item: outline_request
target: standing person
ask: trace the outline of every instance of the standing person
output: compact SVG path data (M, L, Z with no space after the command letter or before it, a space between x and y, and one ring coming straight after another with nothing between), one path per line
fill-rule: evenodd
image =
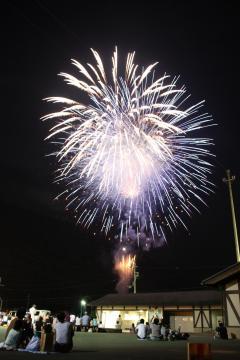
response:
M144 324L144 319L140 319L140 321L138 325L136 326L135 330L137 333L137 338L140 340L144 340L146 337L146 326Z
M75 330L77 331L81 331L81 320L80 316L77 315L75 321Z
M70 322L73 326L74 328L75 322L76 317L75 314L70 314Z
M92 328L93 332L96 332L98 329L98 325L97 318L95 317L93 317L92 322Z
M119 328L122 329L122 319L120 314L118 317L118 320Z
M33 325L35 321L36 310L37 312L36 305L37 304L33 304L31 308L29 310L31 316L32 322Z
M135 333L135 327L134 323L132 323L131 328L130 332L131 331L133 333Z
M74 334L73 328L70 322L65 320L65 312L61 312L57 314L57 319L58 321L55 326L56 339L55 346L55 351L65 353L71 351L73 347L73 343L72 338Z
M90 323L90 319L91 320L89 315L87 313L86 311L81 319L82 327L86 333L88 331Z

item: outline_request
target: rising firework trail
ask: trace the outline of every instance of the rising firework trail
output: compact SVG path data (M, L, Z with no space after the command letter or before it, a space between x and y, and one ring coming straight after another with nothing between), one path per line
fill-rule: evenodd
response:
M115 265L114 267L118 274L119 280L116 289L119 293L127 293L129 289L129 285L133 277L134 268L136 263L136 255L126 254L118 252L119 253L115 255Z
M65 183L67 189L57 197L63 196L67 201L67 207L76 211L78 222L88 228L94 223L99 229L107 234L113 226L118 226L120 240L127 239L129 230L136 233L136 243L140 242L143 235L152 241L164 237L165 228L173 229L179 223L185 226L185 215L191 216L193 209L198 211L199 203L204 203L204 196L211 191L212 186L208 178L211 170L209 146L213 144L211 139L197 136L202 129L213 125L211 116L202 110L204 101L188 106L189 100L185 86L177 87L178 77L171 78L165 74L157 79L155 73L157 62L141 70L134 62L135 52L127 55L124 75L119 74L119 65L117 48L112 58L112 72L111 76L105 71L103 63L98 53L92 50L97 65L89 64L85 67L76 60L71 61L80 73L80 79L69 74L60 73L68 85L72 85L88 95L89 101L85 104L68 98L52 97L45 99L49 102L62 104L60 110L44 116L43 121L52 119L54 123L47 138L52 140L57 146L53 155L57 158L59 164L56 181Z

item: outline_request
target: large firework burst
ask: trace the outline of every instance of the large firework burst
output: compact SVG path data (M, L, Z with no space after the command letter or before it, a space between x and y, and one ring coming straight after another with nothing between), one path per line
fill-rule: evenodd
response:
M77 101L60 97L49 97L47 101L63 104L61 110L45 116L42 119L57 119L47 139L54 139L58 149L54 154L60 162L56 181L64 181L67 189L62 193L68 201L68 208L72 207L78 214L78 221L88 228L94 221L106 235L114 224L118 224L121 239L128 236L128 231L134 229L138 241L145 234L151 234L151 240L163 236L165 225L171 229L180 222L184 225L184 214L190 215L194 209L198 211L198 202L204 202L202 195L209 193L211 186L208 179L211 167L208 161L212 140L208 138L198 137L198 131L212 124L211 116L200 111L203 106L204 101L189 107L185 87L177 88L178 77L171 78L166 74L159 78L155 78L154 69L157 63L153 64L142 70L134 63L134 53L129 53L127 57L124 76L118 75L118 54L115 48L112 59L112 75L109 81L99 54L92 49L96 62L96 66L87 63L88 69L75 60L71 60L85 79L84 81L65 73L60 74L69 85L73 85L89 96L89 103L85 105Z

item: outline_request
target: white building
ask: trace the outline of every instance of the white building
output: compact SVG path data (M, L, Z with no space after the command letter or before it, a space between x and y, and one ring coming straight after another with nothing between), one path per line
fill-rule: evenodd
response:
M202 284L205 285L212 286L219 289L222 293L223 300L224 316L224 322L226 326L228 331L229 337L234 338L240 338L240 263L238 263L233 265L202 281Z
M127 331L131 329L132 324L136 324L142 318L146 321L150 322L152 318L156 315L166 323L173 329L181 327L181 331L186 332L201 332L214 330L218 324L218 320L223 320L223 311L221 297L221 292L214 290L198 290L194 291L185 291L169 292L149 293L127 294L109 294L92 302L88 305L95 307L99 321L102 321L103 327L111 329L116 328L116 324L120 314L122 321L121 327L123 331Z

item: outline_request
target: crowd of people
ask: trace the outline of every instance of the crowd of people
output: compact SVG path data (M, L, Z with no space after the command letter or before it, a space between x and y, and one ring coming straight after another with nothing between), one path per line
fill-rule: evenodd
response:
M103 325L101 321L99 323L96 317L90 317L86 311L82 316L74 315L67 312L60 312L54 316L49 312L45 311L44 316L40 316L34 304L27 313L24 308L18 309L15 316L9 321L5 335L5 340L0 345L0 350L13 350L20 349L23 351L44 351L44 337L51 336L50 347L52 351L65 353L71 351L73 347L73 337L75 331L94 332L101 332ZM153 317L150 323L144 321L144 319L140 319L136 326L132 323L132 332L137 335L137 339L142 340L148 339L153 341L166 340L188 339L189 333L181 333L181 329L173 330L157 317ZM227 330L222 321L219 321L214 338L228 339ZM116 329L121 329L122 325L121 315L119 315L116 324ZM3 315L0 320L5 320Z
M188 333L181 333L181 329L180 328L177 330L173 330L162 321L160 321L158 317L156 317L152 319L151 323L147 322L145 323L144 319L140 319L140 320L136 327L132 324L133 330L136 334L138 339L140 340L144 340L146 339L155 341L164 340L170 340L172 341L177 339L181 340L185 340L188 339L189 335Z
M156 317L152 319L150 325L147 321L146 324L143 318L138 323L136 327L132 323L132 329L134 333L136 333L138 339L141 340L149 339L150 340L171 340L169 341L178 340L187 340L190 335L187 333L181 332L181 328L176 329L178 330L173 330L162 321L161 321ZM218 321L218 325L215 331L214 339L218 339L217 338L226 340L228 337L227 329L222 321Z
M0 345L0 350L14 350L19 349L22 351L37 351L44 350L44 336L47 336L51 338L50 345L51 350L57 352L67 352L72 351L74 331L89 331L96 332L101 325L94 316L92 319L85 311L82 317L66 312L60 312L54 316L49 312L44 313L44 316L39 315L39 311L37 311L36 305L33 305L28 312L23 308L18 309L15 316L9 321L5 335L5 340ZM4 320L4 314L1 319Z

